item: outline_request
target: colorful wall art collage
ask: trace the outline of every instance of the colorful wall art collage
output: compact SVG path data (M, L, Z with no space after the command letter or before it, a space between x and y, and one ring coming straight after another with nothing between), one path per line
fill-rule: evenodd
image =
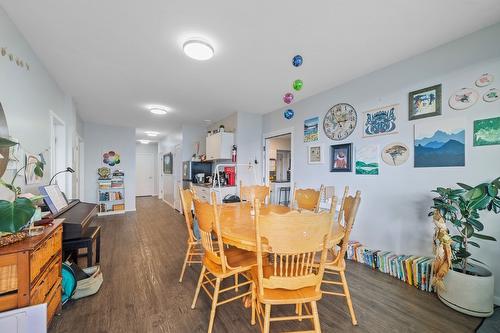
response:
M413 156L415 168L442 167L464 167L466 159L466 132L467 124L464 117L442 117L442 84L431 85L408 93L408 120L414 122ZM382 147L376 144L356 145L344 142L330 146L330 172L350 172L354 169L356 175L378 175L380 171L380 159L388 166L397 167L407 162L411 154L409 143L395 141ZM355 131L358 119L357 109L347 103L339 103L330 108L323 118L323 132L319 130L320 117L313 117L304 120L304 143L308 143L308 156L317 156L308 158L308 164L321 164L324 158L319 158L324 152L319 141L322 134L334 141L344 141ZM454 110L465 110L479 103L492 103L500 100L500 89L489 87L496 81L493 74L487 73L479 76L473 83L474 87L460 89L451 94L444 106ZM399 104L393 104L375 108L362 112L361 119L362 137L366 139L399 133L402 117ZM472 142L474 147L493 145L500 145L500 117L473 120ZM437 116L439 118L426 119Z

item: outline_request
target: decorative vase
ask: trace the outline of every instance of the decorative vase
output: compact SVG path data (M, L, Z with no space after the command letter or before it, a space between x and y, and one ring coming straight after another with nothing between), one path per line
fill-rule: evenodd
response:
M447 274L444 278L444 290L438 290L438 297L443 303L457 311L473 316L480 317L487 317L493 314L494 282L494 277L492 272L484 266L479 266L481 271L478 275L471 275L451 270Z

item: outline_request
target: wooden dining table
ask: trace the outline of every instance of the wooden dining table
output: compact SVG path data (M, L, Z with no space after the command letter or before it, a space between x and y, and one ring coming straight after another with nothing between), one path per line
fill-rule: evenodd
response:
M244 250L256 252L256 238L255 217L252 213L252 208L250 203L242 202L244 203L235 203L219 205L219 212L222 237L224 243ZM344 235L344 228L334 221L330 241L328 247L331 248L340 243ZM291 211L291 208L280 205L270 204L260 206L260 214L274 213L281 214Z

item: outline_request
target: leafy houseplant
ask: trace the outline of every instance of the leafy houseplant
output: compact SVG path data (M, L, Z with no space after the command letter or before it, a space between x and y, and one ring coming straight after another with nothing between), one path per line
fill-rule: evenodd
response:
M500 177L491 182L480 184L474 187L461 183L457 183L461 188L457 189L445 188L439 187L431 192L439 193L439 196L433 199L434 203L432 207L433 211L428 216L432 216L437 210L447 224L452 226L456 230L456 234L451 236L452 243L451 246L452 261L453 268L467 274L475 274L470 269L470 260L478 262L476 259L472 258L469 251L471 246L479 248L479 244L473 240L475 238L484 240L497 241L494 237L482 234L484 226L479 220L480 216L479 211L486 210L491 211L497 214L500 213L500 199L499 195L500 183Z
M485 264L471 257L470 247L481 247L475 240L479 239L491 241L497 241L494 237L482 233L484 226L480 219L480 212L487 210L496 214L500 213L500 199L499 195L500 177L488 183L483 183L473 187L462 183L458 183L460 188L453 189L440 187L432 191L438 194L434 200L433 211L428 215L432 215L435 226L434 243L433 283L437 290L438 297L443 303L460 312L479 317L487 317L493 313L494 285L494 275ZM450 228L455 230L450 237Z
M18 169L10 182L7 182L0 178L0 184L14 193L14 201L0 200L0 232L14 233L20 231L29 221L35 212L36 208L34 204L34 200L40 200L39 196L31 198L31 199L20 197L21 192L21 188L14 185L17 176L29 165L35 164L34 172L38 177L43 177L44 167L44 161L38 161L29 163ZM0 148L10 147L18 144L5 138L0 138Z

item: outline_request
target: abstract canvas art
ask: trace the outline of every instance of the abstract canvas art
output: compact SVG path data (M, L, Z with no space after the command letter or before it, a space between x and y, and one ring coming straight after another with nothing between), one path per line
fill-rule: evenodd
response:
M413 120L428 117L439 115L441 114L441 84L415 91L409 93L409 120Z
M465 166L465 122L463 118L452 119L424 123L415 125L414 158L414 167L440 167Z
M497 118L492 118L477 120L474 121L473 136L473 146L496 145L500 145L500 117L495 117Z
M379 150L377 145L366 145L368 146L357 147L356 152L355 173L359 175L379 175Z
M397 123L398 112L399 105L395 104L367 111L363 113L363 137L369 137L373 136L391 134L395 134L398 132Z
M315 118L306 119L304 122L304 142L311 142L318 141L319 139L319 117L313 117Z

